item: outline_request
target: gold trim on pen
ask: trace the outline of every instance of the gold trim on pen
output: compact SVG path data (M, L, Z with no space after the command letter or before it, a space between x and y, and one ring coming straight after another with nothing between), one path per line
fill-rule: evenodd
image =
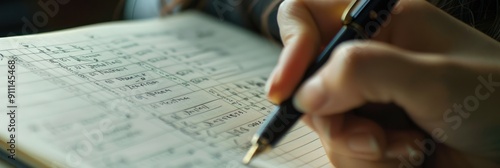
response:
M357 3L359 1L355 0L352 0L345 10L344 11L343 15L342 16L342 21L344 25L347 25L351 23L352 21L352 16L350 15L354 7Z

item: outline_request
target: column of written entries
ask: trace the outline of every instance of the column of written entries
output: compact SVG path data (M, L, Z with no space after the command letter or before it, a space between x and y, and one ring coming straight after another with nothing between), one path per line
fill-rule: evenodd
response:
M237 38L226 38L223 34L204 29L188 28L175 33L165 32L136 34L124 36L106 36L96 37L88 34L88 40L63 44L39 46L24 43L24 48L0 51L5 55L17 57L19 64L61 88L103 109L117 117L113 131L104 132L104 142L96 146L92 156L99 156L85 159L93 165L100 166L138 165L145 166L172 165L184 166L205 164L205 166L225 164L236 159L248 149L251 136L260 125L273 106L266 101L263 89L267 74L273 66L274 61L264 61L268 55L255 51L259 44L251 45L239 42ZM320 143L310 130L301 124L293 129L289 137L267 156L261 159L284 165L320 167L329 165ZM61 122L57 124L47 125L42 129L53 137L72 137L82 133L71 126L74 123ZM80 138L55 138L49 140L66 152L78 149L77 142ZM76 121L83 125L92 120L98 120L101 113L88 114L85 120ZM67 110L67 114L57 114L71 118L71 110ZM144 122L160 124L142 126Z

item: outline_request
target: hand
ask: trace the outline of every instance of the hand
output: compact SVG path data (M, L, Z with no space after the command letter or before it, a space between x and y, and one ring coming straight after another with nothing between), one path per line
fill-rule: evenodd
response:
M372 40L347 42L337 47L327 64L301 86L294 98L295 106L305 112L304 121L317 132L332 164L338 167L422 167L423 157L427 158L425 166L435 167L499 167L500 160L500 44L496 41L422 0L400 0L391 17ZM350 1L344 0L323 1L319 0L285 0L280 7L278 14L278 21L284 46L280 59L266 86L268 97L273 103L278 104L290 96L309 64L341 26L340 18L343 10ZM398 120L388 111L373 109L368 111L374 115L380 115L380 121L346 112L368 103L393 103L401 107L418 128L403 128L386 124Z

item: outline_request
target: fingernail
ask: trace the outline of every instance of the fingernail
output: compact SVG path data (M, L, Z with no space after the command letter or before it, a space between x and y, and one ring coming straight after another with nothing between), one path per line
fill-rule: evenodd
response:
M294 107L298 109L300 111L305 113L306 112L314 111L320 109L327 102L328 96L324 88L322 78L318 77L313 77L313 78L309 80L304 84L301 87L296 94L293 100Z
M265 92L268 96L269 95L270 87L271 87L273 78L271 76L267 81L265 85Z
M374 136L368 133L358 133L350 136L348 140L348 145L351 150L355 152L364 153L377 153L379 150L379 146Z
M271 86L272 88L274 84L277 77L276 76L277 66L271 73L267 81L266 82L265 89L264 87L266 95L269 100L273 103L277 103L273 94L271 91Z

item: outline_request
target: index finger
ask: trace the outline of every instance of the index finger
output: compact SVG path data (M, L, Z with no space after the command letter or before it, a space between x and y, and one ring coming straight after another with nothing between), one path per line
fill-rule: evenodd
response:
M294 89L301 79L309 63L313 60L323 44L329 41L331 37L341 26L341 22L340 17L343 10L349 1L344 0L324 1L286 0L280 6L278 14L278 24L280 28L280 33L284 46L278 63L271 75L266 86L266 90L268 97L273 103L278 104L291 95Z

